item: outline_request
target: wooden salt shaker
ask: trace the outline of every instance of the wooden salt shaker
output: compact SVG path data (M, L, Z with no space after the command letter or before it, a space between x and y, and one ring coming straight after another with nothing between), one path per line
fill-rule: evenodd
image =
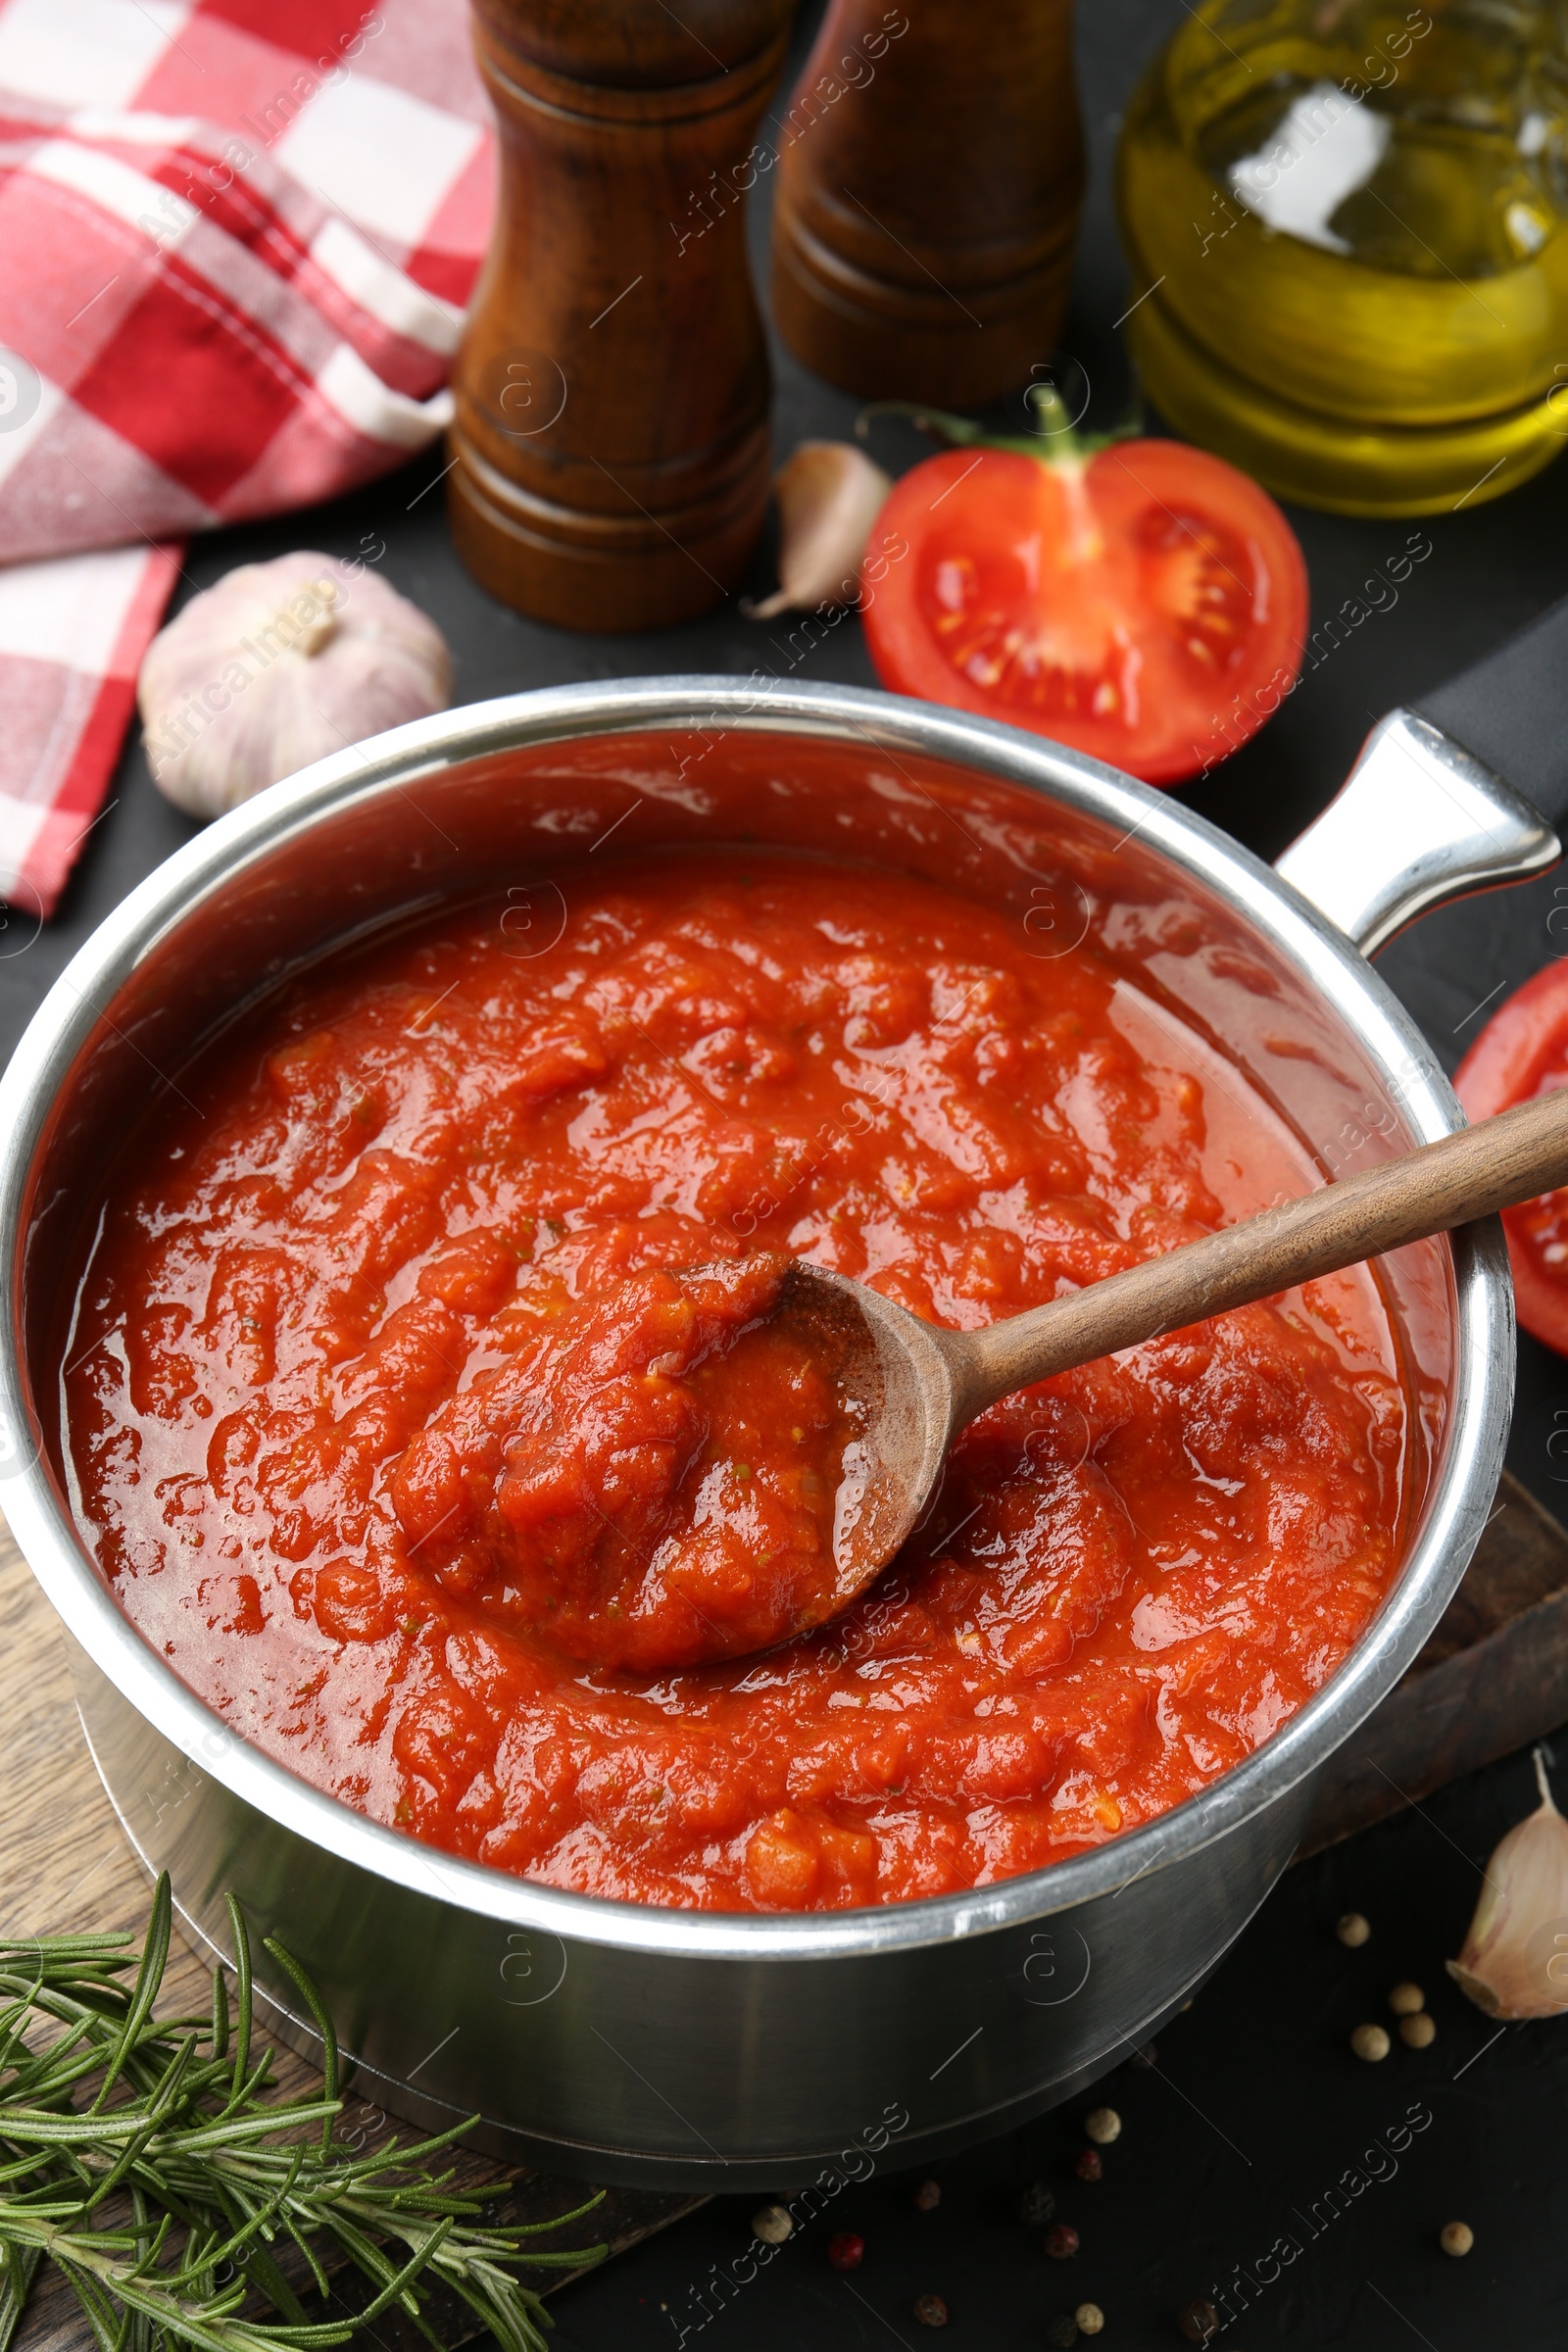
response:
M497 220L457 363L449 499L454 539L469 570L497 597L533 617L579 630L631 630L681 621L710 607L742 578L762 523L769 477L769 370L744 246L744 190L757 176L756 126L781 66L792 0L683 0L678 13L636 0L475 0L475 49L499 118L500 183Z
M1084 175L1082 137L1071 62L1071 0L986 0L986 6L867 0L833 0L782 125L773 226L773 315L786 343L809 368L844 389L868 397L902 397L960 408L983 406L1010 391L1053 356L1065 307Z

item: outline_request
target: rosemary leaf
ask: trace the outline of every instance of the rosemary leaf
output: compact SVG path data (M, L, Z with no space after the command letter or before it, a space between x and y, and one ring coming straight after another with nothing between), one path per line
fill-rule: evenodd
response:
M325 2057L322 2095L290 2099L275 2092L270 2052L253 2058L254 1996L249 1931L236 1899L227 1898L236 1957L234 1999L219 1967L207 2014L156 2019L172 1925L168 1878L160 1879L141 1950L125 1936L79 1936L0 1943L0 2352L10 2352L34 2275L46 2260L69 2281L100 2352L328 2352L394 2306L438 2347L425 2312L432 2280L454 2292L510 2352L542 2352L548 2314L515 2267L581 2267L606 2251L536 2247L529 2241L592 2211L597 2195L556 2222L496 2228L482 2220L490 2190L459 2189L452 2170L431 2170L468 2126L363 2155L333 2134L343 2106L332 2023L308 1973L272 1938L266 1945L320 2030ZM345 2263L367 2282L365 2310L312 2322L277 2256L290 2246L322 2300Z

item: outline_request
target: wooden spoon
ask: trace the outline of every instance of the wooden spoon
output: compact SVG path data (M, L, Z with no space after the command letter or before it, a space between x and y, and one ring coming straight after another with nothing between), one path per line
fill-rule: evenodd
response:
M863 1439L848 1449L836 1505L833 1546L836 1580L791 1629L798 1634L840 1613L870 1584L913 1530L929 1504L954 1438L976 1414L1020 1388L1568 1185L1568 1087L1014 1317L964 1334L936 1327L858 1283L799 1259L788 1271L774 1313L806 1326L813 1347L865 1415Z

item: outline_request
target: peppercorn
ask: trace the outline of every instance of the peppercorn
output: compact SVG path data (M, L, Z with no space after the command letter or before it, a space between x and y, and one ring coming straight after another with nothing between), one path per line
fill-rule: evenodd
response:
M1077 2343L1080 2332L1075 2316L1063 2313L1054 2317L1047 2323L1046 2334L1049 2344L1057 2347L1071 2347Z
M1095 2335L1102 2331L1104 2326L1104 2317L1101 2308L1093 2302L1085 2302L1078 2307L1074 2315L1077 2327L1084 2335Z
M1401 2017L1397 2029L1401 2039L1411 2048L1420 2049L1428 2047L1436 2037L1436 2025L1431 2016L1423 2012Z
M1065 2259L1076 2255L1080 2247L1079 2232L1072 2225L1064 2223L1055 2223L1046 2232L1045 2247L1048 2256L1058 2259Z
M833 2268L841 2272L848 2272L858 2268L864 2256L864 2240L858 2233L843 2230L831 2237L827 2247L827 2257Z
M1443 2251L1451 2257L1458 2258L1465 2256L1472 2250L1474 2242L1474 2232L1468 2225L1460 2220L1446 2224L1440 2233L1439 2241Z
M1409 1982L1402 1982L1392 1988L1388 1997L1389 2008L1397 2017L1411 2016L1425 2009L1424 1994L1421 1986Z
M1186 2340L1202 2345L1210 2342L1218 2332L1219 2319L1215 2305L1203 2299L1197 2299L1186 2306L1178 2316L1178 2327Z
M1350 1912L1342 1916L1337 1924L1335 1932L1342 1944L1349 1948L1358 1948L1367 1942L1371 1934L1370 1924L1364 1916L1356 1912Z
M1055 2198L1053 2190L1046 2181L1037 2180L1026 2187L1018 2198L1016 2210L1020 2221L1029 2229L1043 2228L1053 2218L1055 2208Z
M941 2202L941 2186L936 2180L928 2179L920 2182L911 2193L911 2200L916 2209L923 2212L934 2210Z
M1350 2047L1357 2057L1367 2062L1379 2062L1388 2056L1391 2046L1389 2034L1380 2024L1361 2024L1350 2034Z
M775 2203L760 2208L752 2218L752 2228L755 2235L764 2242L776 2245L786 2242L793 2233L795 2226L792 2216L784 2206Z
M948 2324L950 2315L945 2299L934 2293L925 2293L916 2298L912 2308L915 2320L926 2327L942 2327Z
M1153 2070L1157 2063L1157 2048L1155 2043L1152 2040L1134 2047L1130 2055L1129 2062L1132 2066L1145 2070Z
M1109 2144L1119 2136L1122 2127L1121 2118L1114 2109L1104 2106L1091 2111L1085 2118L1084 2129L1089 2139L1102 2146Z
M1089 2146L1079 2152L1074 2161L1074 2172L1081 2180L1098 2182L1102 2177L1102 2160L1098 2148Z

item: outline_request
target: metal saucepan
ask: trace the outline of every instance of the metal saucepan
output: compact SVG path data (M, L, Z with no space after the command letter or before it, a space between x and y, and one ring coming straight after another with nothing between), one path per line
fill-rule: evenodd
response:
M488 894L518 955L557 936L571 865L637 803L636 846L743 840L830 850L956 883L1011 910L1046 956L1091 933L1247 1069L1330 1171L1396 1152L1458 1124L1454 1097L1421 1035L1363 956L1411 914L1468 888L1540 870L1559 855L1552 829L1470 755L1407 712L1383 720L1343 795L1273 871L1179 803L1049 742L946 710L849 689L678 677L524 693L416 723L316 765L213 826L145 881L96 932L40 1006L1 1084L0 1504L71 1635L86 1736L126 1834L150 1870L168 1868L186 1935L221 1953L225 1887L314 1972L369 2094L420 2121L479 2112L484 2145L595 2179L734 2188L797 2182L855 2144L893 2164L1003 2129L1075 2091L1180 2002L1234 1938L1291 1857L1320 1767L1409 1664L1460 1579L1494 1497L1512 1402L1513 1324L1505 1252L1494 1223L1399 1252L1382 1274L1429 1433L1397 1587L1339 1674L1257 1752L1190 1801L1135 1833L1038 1874L933 1900L830 1915L732 1915L655 1909L559 1891L451 1857L360 1816L249 1746L189 1691L121 1612L74 1529L62 1457L58 1377L71 1328L71 1286L111 1151L199 1045L289 969L396 916ZM800 784L813 774L832 784L831 822ZM307 2048L312 2036L279 1997L279 2031Z

